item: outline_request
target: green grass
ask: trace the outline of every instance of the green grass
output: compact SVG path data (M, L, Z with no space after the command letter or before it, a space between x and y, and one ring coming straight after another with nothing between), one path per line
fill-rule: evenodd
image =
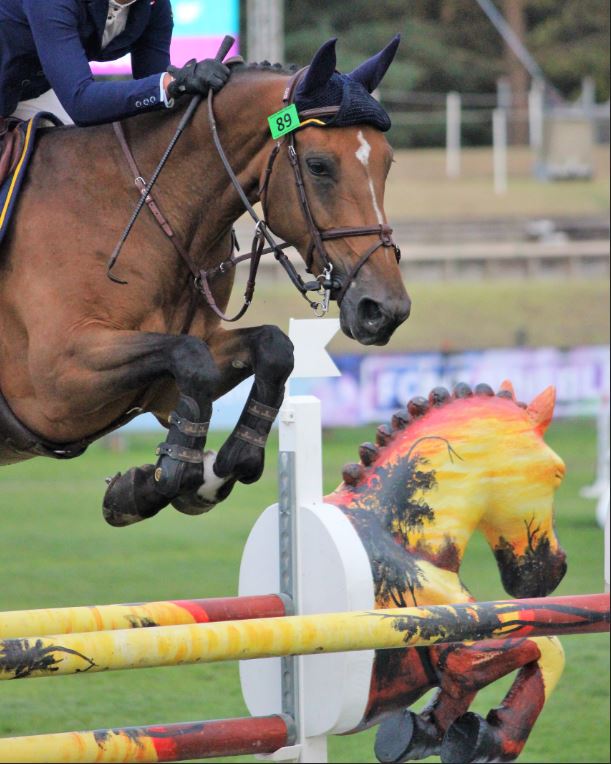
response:
M528 148L510 147L508 154L508 192L498 196L493 189L493 165L491 148L465 148L461 155L461 177L451 180L446 177L444 149L398 150L395 155L396 160L388 179L385 200L385 210L390 220L455 218L460 220L490 217L542 217L553 216L606 215L609 208L609 146L596 146L594 153L595 176L591 181L540 182L533 177L533 154Z
M124 467L149 461L156 441L154 436L132 435L126 452L116 455L96 444L85 456L69 464L40 460L0 470L0 505L2 509L0 548L2 583L0 610L236 594L240 550L257 515L276 498L275 442L268 447L268 463L263 479L253 487L238 486L229 500L205 517L189 518L169 509L147 522L125 529L110 529L102 520L100 509L105 477ZM4 684L0 720L0 736L238 716L247 713L241 698L235 663L102 673ZM609 635L564 638L568 664L563 679L535 727L521 760L527 762L609 762ZM547 440L566 460L569 474L558 496L558 530L569 559L569 572L559 588L561 595L602 591L602 535L594 520L594 504L579 497L579 487L592 481L595 456L595 423L584 420L554 423ZM504 596L493 557L483 541L476 536L470 547L461 573L479 599ZM325 491L337 486L342 464L355 458L357 444L372 437L372 427L351 430L338 429L325 432ZM373 762L373 731L330 740L331 762ZM499 702L509 683L505 680L481 692L473 708L483 713ZM220 444L221 435L213 432L211 447Z
M382 348L361 346L340 333L328 344L331 353L404 353L439 349L464 350L514 346L519 335L523 344L533 347L551 346L564 347L609 343L609 282L603 279L457 282L434 283L430 282L410 283L408 276L406 285L412 300L411 317L397 329L388 345ZM289 315L295 318L313 318L312 311L284 278L277 282L260 281L250 310L239 324L253 326L272 322L287 331ZM243 290L235 288L233 306L237 307ZM339 313L334 303L328 316L335 317Z

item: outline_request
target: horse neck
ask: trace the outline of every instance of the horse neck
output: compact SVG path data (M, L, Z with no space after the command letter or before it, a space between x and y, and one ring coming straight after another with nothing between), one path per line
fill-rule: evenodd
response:
M356 511L372 512L395 541L409 551L423 556L439 567L454 571L458 570L470 537L479 525L488 505L487 481L490 474L490 455L498 452L497 441L499 434L495 423L475 411L468 417L469 402L457 401L440 409L430 411L423 419L415 421L405 430L396 433L390 443L381 449L377 461L367 470L363 479L355 486L342 485L326 499L350 515Z
M208 103L203 101L181 136L157 181L154 194L163 202L163 209L173 228L196 262L227 233L231 226L244 211L244 207L223 166L213 141L208 115ZM236 74L213 101L219 136L232 168L250 201L254 203L258 198L259 181L271 149L271 141L266 116L281 107L287 76L250 72ZM142 156L143 171L150 174L172 138L186 107L186 103L169 119L158 113L132 120L128 137L135 156Z

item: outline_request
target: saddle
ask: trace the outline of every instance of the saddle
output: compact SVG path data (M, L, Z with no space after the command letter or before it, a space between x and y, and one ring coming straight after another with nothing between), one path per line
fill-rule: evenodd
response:
M0 117L0 188L6 179L15 168L22 154L25 140L24 131L16 129L22 121L14 117L4 118Z

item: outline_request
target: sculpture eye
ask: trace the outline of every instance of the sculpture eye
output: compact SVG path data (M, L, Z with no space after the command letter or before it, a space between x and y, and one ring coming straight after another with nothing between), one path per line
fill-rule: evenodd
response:
M307 159L307 165L309 170L312 175L319 177L325 176L329 176L330 174L329 168L327 164L321 160L315 159Z

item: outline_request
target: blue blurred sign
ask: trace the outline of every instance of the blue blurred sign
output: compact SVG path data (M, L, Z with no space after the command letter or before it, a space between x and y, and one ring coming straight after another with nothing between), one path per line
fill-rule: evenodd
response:
M203 37L216 36L222 37L226 34L238 35L239 29L239 0L172 0L174 15L174 37L190 37L199 36Z

